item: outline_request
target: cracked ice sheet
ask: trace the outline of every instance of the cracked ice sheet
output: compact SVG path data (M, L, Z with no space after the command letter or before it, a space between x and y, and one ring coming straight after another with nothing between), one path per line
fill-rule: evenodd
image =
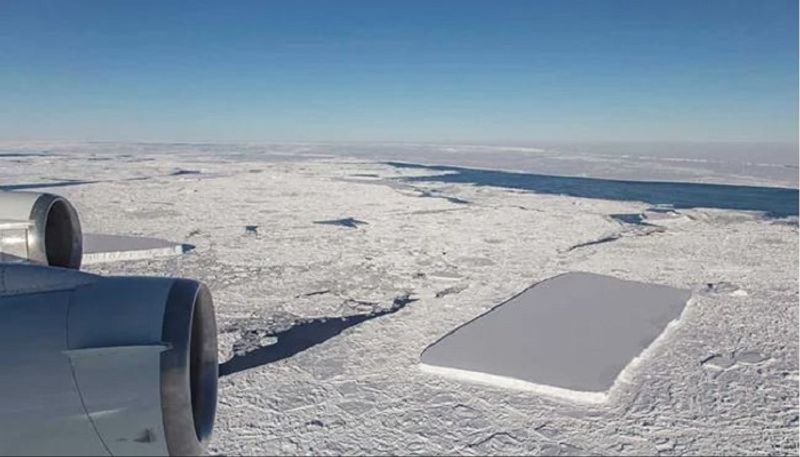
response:
M510 454L798 454L798 246L796 225L774 224L742 211L680 210L681 216L657 222L665 231L566 251L569 247L622 230L608 215L643 212L650 206L634 202L591 200L459 184L414 183L416 187L469 201L468 206L437 198L419 198L420 192L381 184L383 178L422 174L360 161L333 160L269 161L238 157L171 155L169 145L156 152L119 151L120 161L91 161L87 153L73 157L53 146L63 157L19 157L13 166L0 167L0 178L4 183L27 182L46 168L59 170L59 179L103 179L109 182L54 188L77 205L86 232L132 233L195 244L196 250L178 257L92 265L91 272L185 276L202 280L212 288L220 328L234 328L220 336L222 363L241 334L235 328L276 316L307 318L360 314L357 303L370 302L386 308L396 296L412 291L418 300L396 313L365 322L290 358L221 378L218 415L210 451L217 454ZM568 271L581 271L699 291L666 342L641 359L603 405L581 405L531 393L458 382L419 371L419 353L443 335L537 282ZM710 356L759 353L758 361L719 368L708 362ZM345 216L370 222L355 231L312 223ZM706 289L707 284L729 283L748 293L745 297ZM203 170L200 175L166 176L178 168ZM346 181L356 174L379 175L379 180ZM259 225L258 236L244 234L244 225ZM456 286L459 292L436 296L437 292ZM329 289L329 293L304 297L303 293ZM150 176L138 182L116 178Z

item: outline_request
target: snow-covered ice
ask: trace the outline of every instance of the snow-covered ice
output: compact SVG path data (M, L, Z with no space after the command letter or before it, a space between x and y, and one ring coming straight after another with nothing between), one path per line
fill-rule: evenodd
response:
M212 291L219 321L222 365L238 356L267 354L293 326L333 319L356 322L292 355L226 374L221 378L218 415L210 452L221 454L560 454L798 454L798 218L767 218L757 212L697 207L679 209L660 219L650 203L537 193L522 189L405 178L435 174L427 169L399 168L315 145L301 157L284 147L244 145L30 145L3 147L11 155L0 160L0 185L57 192L75 203L87 233L133 234L195 245L194 250L180 256L90 265L87 270L98 273L185 276L205 281ZM694 291L692 301L674 327L629 367L603 404L586 404L525 391L462 382L419 370L420 353L437 339L539 281L576 270ZM615 220L613 214L640 214L659 230ZM355 229L313 222L348 218L366 222ZM394 310L395 299L416 299ZM734 182L770 181L763 176ZM246 233L245 226L257 226L257 234Z
M427 348L421 356L422 366L428 371L470 380L552 394L579 400L604 401L621 371L651 344L670 324L678 319L690 295L688 290L623 280L590 273L574 272L557 276L536 284L481 316L465 324Z
M83 265L106 262L143 259L172 256L182 254L191 248L191 245L172 242L156 238L119 235L97 234L83 234Z

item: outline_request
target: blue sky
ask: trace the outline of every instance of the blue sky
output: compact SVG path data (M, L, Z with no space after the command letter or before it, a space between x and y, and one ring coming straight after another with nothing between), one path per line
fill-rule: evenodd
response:
M0 139L44 139L177 141L437 141L528 143L537 141L796 141L798 117L797 0L697 1L667 0L385 1L125 1L3 0L0 4Z

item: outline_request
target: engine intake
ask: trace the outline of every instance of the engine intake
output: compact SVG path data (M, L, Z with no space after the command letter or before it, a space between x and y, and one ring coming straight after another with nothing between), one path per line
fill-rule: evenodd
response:
M80 223L76 210L64 197L45 193L1 191L0 196L0 261L24 260L51 266L78 269L82 258L82 235Z

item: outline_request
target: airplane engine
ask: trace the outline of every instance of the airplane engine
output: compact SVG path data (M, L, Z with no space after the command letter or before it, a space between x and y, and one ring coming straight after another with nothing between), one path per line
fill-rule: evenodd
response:
M78 216L73 206L63 197L45 193L0 191L0 262L18 261L23 260L52 266L76 269L80 267L82 255L82 234Z
M0 192L0 455L201 455L213 429L216 404L218 370L216 325L211 295L204 284L189 279L144 277L105 277L78 271L81 258L81 233L77 213L67 200L51 194Z
M0 264L0 455L199 455L212 431L215 412L218 374L216 328L210 292L200 283L185 279L138 277L102 277L73 270L18 263Z

